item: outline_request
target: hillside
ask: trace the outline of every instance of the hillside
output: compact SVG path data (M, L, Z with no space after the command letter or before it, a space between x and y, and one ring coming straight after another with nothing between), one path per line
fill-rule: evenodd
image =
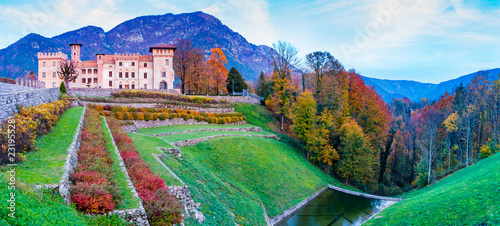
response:
M363 79L367 85L373 86L376 91L381 95L385 102L389 103L394 98L408 97L413 102L419 101L424 97L431 100L439 99L447 91L451 94L454 89L462 83L466 85L472 80L477 72L474 72L451 80L442 82L438 84L422 83L414 81L402 80L390 80L373 78L362 76ZM498 79L498 75L500 74L500 68L487 70L483 72L488 75L488 80L491 81Z
M0 50L0 77L13 78L26 75L30 71L37 71L37 52L54 52L61 51L67 55L70 51L68 44L74 42L83 43L82 54L82 60L95 60L95 53L113 54L118 53L133 53L148 54L150 46L160 44L175 44L176 40L183 38L192 40L194 45L204 50L208 57L211 48L220 47L224 52L228 60L227 68L236 67L246 80L255 80L261 71L269 71L270 65L266 60L266 56L269 51L273 51L270 47L251 44L242 36L223 24L216 18L201 12L179 14L168 14L152 16L142 16L123 22L106 33L101 27L89 26L49 38L36 34L30 34L4 49Z
M500 193L500 153L496 154L473 165L463 169L449 176L430 186L417 190L413 191L406 195L405 200L395 204L384 210L373 219L366 223L366 225L500 225L500 199L497 198Z

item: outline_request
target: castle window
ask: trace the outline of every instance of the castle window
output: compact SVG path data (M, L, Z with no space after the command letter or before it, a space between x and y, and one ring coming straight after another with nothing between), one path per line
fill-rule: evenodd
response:
M119 62L119 66L122 66L123 65L122 62Z
M112 81L109 81L109 87L112 87Z
M119 72L119 78L122 78L122 72Z
M88 74L92 74L92 70L90 69L88 69Z
M56 82L53 82L53 88L56 88Z
M56 72L53 72L53 76L55 79L56 76Z
M128 78L128 72L125 72L125 78Z
M43 78L46 78L46 72L43 72Z
M147 77L147 73L144 73L144 77L146 80Z
M162 73L162 77L166 77L166 72L164 70Z
M131 84L131 89L135 89L135 84Z
M119 89L122 89L122 84L119 84Z
M131 78L135 78L135 72L131 72Z
M134 66L135 66L135 62L132 62L131 65Z
M147 67L147 63L144 63L144 67Z
M46 65L46 62L43 62L43 67L47 66Z
M169 59L166 60L166 65L169 66Z
M112 77L112 71L109 71L109 77Z
M86 84L84 83L86 83L86 79L84 78L82 78L82 83Z
M53 61L53 66L56 66L56 61Z
M83 69L82 72L83 75L87 74L86 73L86 69Z
M99 56L99 60L101 60L101 56Z
M94 69L94 74L98 74L98 69Z
M147 89L147 84L144 84L144 89Z
M99 79L95 78L93 79L94 83L97 83L99 81L97 80Z

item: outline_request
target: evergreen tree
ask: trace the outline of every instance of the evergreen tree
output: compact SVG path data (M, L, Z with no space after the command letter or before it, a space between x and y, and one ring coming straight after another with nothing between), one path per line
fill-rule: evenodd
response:
M269 82L268 82L264 73L265 72L261 72L259 77L257 87L256 94L264 98L266 98L269 94Z
M61 81L60 90L61 95L62 94L66 94L67 93L64 81L62 83Z
M242 92L244 88L245 89L248 89L248 87L245 81L242 77L242 76L236 68L232 67L228 73L228 76L226 82L227 82L227 86L226 86L229 93L232 93L233 91L233 80L234 82L234 92Z

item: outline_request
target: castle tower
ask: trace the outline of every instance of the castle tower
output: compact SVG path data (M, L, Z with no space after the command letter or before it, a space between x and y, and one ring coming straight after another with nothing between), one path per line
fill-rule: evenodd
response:
M175 46L167 45L159 45L150 47L149 52L151 52L153 57L153 89L173 89L174 76L173 63L173 58L174 52L177 48Z
M103 80L104 82L103 78L104 74L103 69L103 65L105 54L101 53L97 53L96 56L97 60L98 72L98 82L97 87L100 88L104 87Z
M83 44L74 43L70 43L71 51L71 60L76 63L79 64L77 63L81 62L80 53L80 49L82 45Z

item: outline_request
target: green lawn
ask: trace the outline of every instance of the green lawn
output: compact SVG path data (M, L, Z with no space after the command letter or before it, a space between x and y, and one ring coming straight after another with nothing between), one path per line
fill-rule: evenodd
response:
M48 184L59 183L64 172L63 167L66 161L67 155L67 150L73 141L81 116L83 113L83 107L69 108L60 118L50 133L43 136L37 139L35 144L38 146L39 151L35 152L30 152L26 154L26 161L18 165L17 173L16 175L19 181L32 184Z
M205 137L216 135L226 134L237 135L272 135L271 133L263 132L247 132L227 131L200 131L196 132L186 133L172 135L162 136L160 136L169 142L173 142L187 140Z
M160 154L164 153L155 147L174 147L167 143L163 140L157 137L151 137L137 134L133 133L127 133L130 138L134 141L134 145L138 151L142 159L151 167L153 174L158 174L164 181L167 186L182 186L182 183L179 181L164 167L162 163L157 160L152 154Z
M209 224L219 225L221 224L234 225L230 219L244 225L265 225L262 209L258 203L263 203L272 218L330 184L346 188L340 182L325 174L308 162L290 146L284 143L271 139L251 137L227 137L223 139L217 138L192 146L182 148L183 162L170 156L165 162L190 188L195 201L201 203L201 211L210 219Z
M378 219L373 219L365 225L484 225L500 225L500 153L496 154L473 165L463 169L445 178L430 186L408 193L404 201L394 204L377 215Z
M120 190L120 194L121 194L123 198L121 202L115 209L119 210L137 208L139 207L139 199L133 196L132 189L128 187L128 183L126 180L126 176L119 164L119 159L117 153L116 153L112 144L112 140L111 135L108 131L105 120L103 116L101 124L101 128L103 129L104 135L106 139L106 147L110 152L114 162L113 162L112 166L114 170L114 178L117 182L119 186Z
M159 127L143 128L139 128L137 132L148 135L165 133L172 132L178 132L190 130L204 129L211 128L225 129L226 128L243 128L252 127L254 126L247 124L243 124L245 125L181 125L163 126Z
M232 105L236 112L240 112L247 117L247 123L257 126L262 127L264 131L273 132L272 127L273 129L275 117L274 113L269 111L266 106L250 104L240 103L233 103Z

